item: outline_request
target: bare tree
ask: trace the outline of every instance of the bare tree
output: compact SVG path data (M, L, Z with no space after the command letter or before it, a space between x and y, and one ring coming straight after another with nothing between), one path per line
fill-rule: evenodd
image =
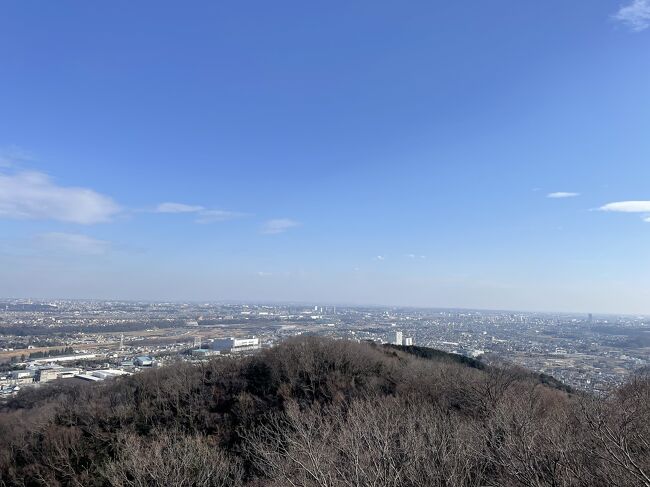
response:
M317 405L301 410L297 403L288 404L285 415L273 415L257 432L248 432L246 445L258 469L268 478L280 485L329 487L358 486L392 487L403 486L447 486L480 485L482 466L477 463L476 446L471 443L478 438L454 416L445 414L429 405L385 397L375 397L353 401L348 407L334 406L323 408Z
M241 485L242 471L240 464L217 447L209 445L205 438L198 436L166 431L154 434L152 438L144 438L131 435L123 436L118 447L116 460L106 464L103 470L104 477L113 487L161 487L165 486L190 487L221 487Z
M628 485L639 485L650 487L650 376L642 375L633 378L630 382L604 398L585 397L581 403L582 414L589 437L589 447L594 458L600 461L593 464L609 485L619 486Z

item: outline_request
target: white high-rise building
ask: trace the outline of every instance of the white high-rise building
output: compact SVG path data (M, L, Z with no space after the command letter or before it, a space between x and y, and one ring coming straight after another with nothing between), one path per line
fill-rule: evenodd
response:
M405 337L404 340L403 344L406 346L412 346L413 344L413 338L411 337Z
M402 345L403 343L403 335L401 331L396 331L395 334L395 340L394 344L397 345Z

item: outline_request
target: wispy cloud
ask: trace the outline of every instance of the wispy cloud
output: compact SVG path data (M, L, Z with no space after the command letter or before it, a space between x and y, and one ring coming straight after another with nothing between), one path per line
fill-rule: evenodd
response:
M156 207L155 212L160 213L188 213L197 212L205 210L203 206L183 204L181 203L166 202L160 204Z
M209 223L226 221L244 217L249 215L245 213L222 210L204 210L199 212L197 217L196 222L205 224Z
M182 203L166 202L158 205L154 210L156 213L181 214L191 213L197 215L195 222L204 224L209 223L225 221L247 216L245 213L230 211L215 209L209 209L200 205L191 205Z
M426 257L425 255L407 254L406 253L406 257L410 258L411 259L425 259Z
M279 219L273 219L266 221L262 227L261 233L266 234L277 234L282 233L292 228L300 225L300 223L296 221L286 218L281 218Z
M630 3L621 7L617 13L613 15L614 19L624 24L633 31L638 32L642 31L650 27L650 0L634 0Z
M545 196L548 198L555 199L569 198L576 197L580 195L580 193L574 192L551 192L553 193L549 193Z
M97 256L106 254L110 251L112 246L110 242L103 240L96 239L87 235L70 233L54 232L38 235L35 239L36 244L41 248L49 252L53 252L57 253L62 252L76 254Z
M381 255L377 255L374 259L378 261L383 261L387 258L385 256Z
M65 187L55 184L45 173L30 171L11 174L0 174L0 218L25 219L48 219L81 224L91 224L110 221L121 209L111 198L87 188L75 187Z
M599 210L604 211L613 212L636 213L650 213L650 201L639 200L635 201L622 201L609 203L600 207Z
M32 160L32 156L26 151L17 147L14 146L6 148L0 149L0 167L8 168L17 166L24 162Z

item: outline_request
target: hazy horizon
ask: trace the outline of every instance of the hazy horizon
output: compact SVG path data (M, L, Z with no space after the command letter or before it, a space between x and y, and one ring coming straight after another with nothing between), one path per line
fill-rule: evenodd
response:
M17 296L0 296L0 301L28 301L40 303L69 302L113 302L136 303L154 303L229 305L237 306L242 305L253 306L286 307L295 306L309 307L317 305L321 307L401 309L448 311L500 313L498 312L533 314L584 316L592 315L596 317L620 317L624 316L645 318L647 315L643 313L607 312L575 310L515 309L505 308L450 307L446 306L418 305L379 303L368 303L318 301L295 301L238 299L139 299L135 297L125 298L97 297L78 297L72 298L49 296L42 297L28 296L23 297Z
M99 4L14 2L3 6L0 48L4 62L0 85L0 296L43 298L276 302L331 302L422 307L650 315L650 59L650 0L499 2L418 2L407 5L384 2L308 4L298 2L238 4L144 2Z

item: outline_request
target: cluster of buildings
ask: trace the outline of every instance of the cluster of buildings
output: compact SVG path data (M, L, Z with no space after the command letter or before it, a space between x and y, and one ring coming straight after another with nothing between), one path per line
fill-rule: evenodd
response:
M68 377L89 380L95 370L121 370L129 372L170 360L201 360L212 356L253 353L260 349L300 334L409 346L415 344L487 360L500 359L549 374L575 387L596 390L620 383L636 369L650 365L650 319L645 317L526 313L502 311L335 306L295 304L162 303L91 301L61 301L46 303L17 300L0 304L0 371L0 388L19 387ZM39 359L38 367L54 367L40 372L20 372L26 365L35 365L32 356L71 347L75 354ZM81 360L96 363L91 367L80 365Z
M86 361L98 358L95 354L77 354L79 355L56 357L30 362L23 367L0 374L0 397L13 395L25 387L32 387L37 386L60 379L74 379L95 382L131 374L143 367L149 367L155 364L155 360L148 356L140 356L131 361L124 361L117 367L106 366L96 367L81 365ZM74 366L65 366L60 363L73 362Z
M60 356L30 361L21 368L0 373L0 397L13 395L25 387L38 386L59 379L74 379L93 382L101 381L121 376L130 375L145 368L163 364L165 359L182 359L183 356L174 354L170 356L157 358L150 355L139 355L132 358L120 357L120 353L114 353L110 356L94 354L77 354L69 356ZM229 338L210 339L208 343L209 348L202 348L200 337L194 340L194 348L190 350L190 357L199 359L219 355L254 353L261 348L260 339L256 337L246 338ZM100 367L96 367L96 362L105 362L107 359L114 364L103 363ZM75 366L64 366L60 364L74 362ZM95 365L83 365L90 361Z
M403 337L403 332L401 331L396 331L395 334L395 338L393 342L394 345L407 346L412 346L413 344L413 338L411 337Z

